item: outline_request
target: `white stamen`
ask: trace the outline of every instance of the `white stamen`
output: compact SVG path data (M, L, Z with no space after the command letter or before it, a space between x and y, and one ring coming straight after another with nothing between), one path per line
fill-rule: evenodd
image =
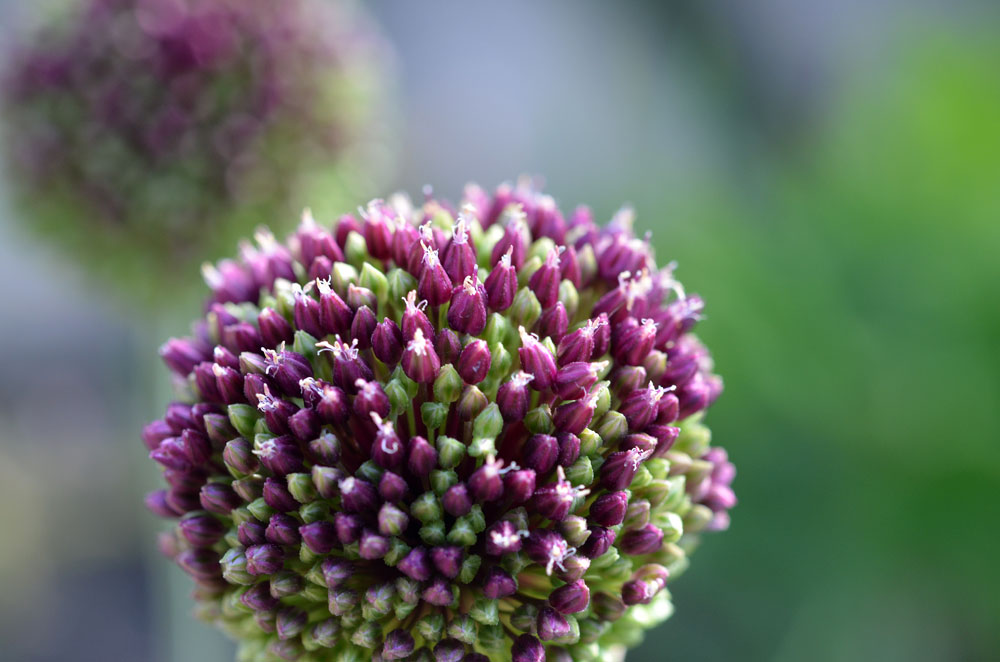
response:
M265 412L275 411L278 407L276 400L272 395L267 384L264 384L264 393L258 393L256 396L258 400L258 410Z
M209 288L214 291L221 288L225 283L225 278L215 265L209 262L204 262L201 267L202 276Z
M433 268L439 265L440 263L439 255L437 250L429 247L426 243L421 242L424 252L423 261L428 268Z
M259 448L252 451L254 455L264 458L271 458L277 451L277 444L271 439L267 439L259 444Z
M428 300L421 300L418 304L416 301L417 294L416 290L411 290L402 300L406 306L407 312L411 312L415 310L419 310L422 311L428 307Z
M430 347L430 342L426 339L422 330L418 327L415 331L413 339L407 344L407 350L414 352L417 356L424 356Z
M509 246L507 250L501 257L499 265L506 268L511 266L511 262L513 249L513 246Z
M534 375L523 371L518 371L511 376L511 383L516 387L524 387L534 379Z
M466 276L463 282L463 288L466 293L470 295L476 294L477 290L478 281L478 277L470 275L471 276Z
M306 206L303 210L301 217L301 228L312 230L317 228L318 224L317 224L310 208Z

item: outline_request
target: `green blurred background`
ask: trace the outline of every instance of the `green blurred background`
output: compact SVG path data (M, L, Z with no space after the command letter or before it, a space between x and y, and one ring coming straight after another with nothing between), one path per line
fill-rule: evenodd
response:
M453 198L467 179L489 186L523 172L542 173L564 208L586 201L605 219L625 200L637 206L639 229L652 231L660 260L678 259L680 278L708 301L701 332L726 380L726 391L710 415L716 442L727 447L740 472L734 486L740 499L730 532L707 538L687 574L671 585L678 613L627 658L632 662L665 660L774 661L1000 660L1000 201L1000 13L994 3L880 2L641 3L555 2L472 7L446 2L404 3L383 1L369 3L398 52L402 124L392 185L416 194L424 183ZM150 479L128 469L141 461L137 411L154 405L128 396L144 378L126 363L136 322L42 248L24 242L9 211L0 229L5 367L0 376L0 513L0 660L176 660L217 662L226 650L213 633L164 607L168 583L159 578L165 563L144 554L154 524L137 503Z

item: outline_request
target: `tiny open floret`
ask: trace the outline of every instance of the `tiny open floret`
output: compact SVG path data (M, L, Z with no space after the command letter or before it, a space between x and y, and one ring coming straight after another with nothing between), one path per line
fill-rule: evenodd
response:
M400 196L374 201L329 226L305 213L300 229L284 244L265 232L235 260L205 270L211 294L191 337L169 340L160 351L180 387L180 399L142 433L151 458L163 466L166 487L146 499L155 514L178 520L161 547L195 580L201 613L233 635L245 660L323 662L358 660L594 661L608 659L672 613L667 585L682 574L703 532L724 530L735 502L733 465L723 447L711 445L704 414L722 390L709 353L693 334L704 304L677 284L674 264L658 270L649 242L632 235L633 212L622 212L601 228L584 207L565 218L552 198L524 183L500 186L493 196L470 184L458 206L429 196L419 206Z

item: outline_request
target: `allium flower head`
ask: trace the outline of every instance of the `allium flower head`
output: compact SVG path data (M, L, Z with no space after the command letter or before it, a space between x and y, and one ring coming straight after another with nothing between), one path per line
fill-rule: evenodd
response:
M566 218L550 197L523 183L501 186L493 196L470 184L459 207L429 197L417 207L401 196L373 203L324 227L307 213L300 228L283 244L261 233L258 247L206 269L212 294L192 337L167 341L161 352L185 397L144 430L151 457L163 466L168 486L147 499L153 512L179 521L161 545L195 580L202 615L225 628L241 642L242 660L602 660L672 614L667 582L683 571L702 531L726 529L734 468L701 421L722 388L706 348L691 334L703 305L674 278L674 266L657 267L649 243L633 236L628 209L600 228L582 206Z
M317 177L336 191L356 185L349 173L364 171L371 164L358 162L370 135L384 55L373 30L348 0L85 0L62 12L23 42L7 48L2 76L6 163L27 224L39 235L62 244L73 256L129 290L161 284L186 263L196 264L230 246L256 224L295 218Z

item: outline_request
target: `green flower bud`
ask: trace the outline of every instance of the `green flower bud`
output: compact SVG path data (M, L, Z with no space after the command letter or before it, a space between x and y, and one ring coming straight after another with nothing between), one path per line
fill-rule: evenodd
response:
M554 430L549 404L544 404L529 411L526 415L524 421L525 427L533 434L551 434Z
M528 329L532 328L541 315L542 309L537 297L526 287L522 287L515 296L514 302L508 312L509 319L514 326L523 326Z
M477 537L470 523L462 518L458 518L447 535L447 540L449 544L463 547L471 546L475 544Z
M512 613L510 619L511 627L520 632L531 632L533 629L537 620L538 610L533 604L525 603L516 608Z
M468 615L459 615L450 622L447 628L448 635L453 638L467 645L471 645L475 643L477 638L477 623Z
M713 513L708 507L701 504L694 504L684 518L682 528L695 533L704 529L712 519Z
M458 483L458 476L456 472L451 470L433 470L429 477L431 486L434 493L439 496L443 495L449 488Z
M241 585L250 586L256 582L256 577L247 572L247 559L241 550L237 548L229 548L222 557L220 561L223 577L229 582Z
M571 466L566 469L566 478L574 485L589 485L593 483L594 477L594 472L593 465L589 457L581 455Z
M423 638L429 642L437 642L444 636L445 624L444 616L437 610L427 614L417 621L415 625L415 629Z
M492 624L483 624L481 623L478 630L478 646L481 648L494 654L499 654L506 650L506 646L505 642L506 638L503 626L498 623Z
M518 271L518 283L521 288L526 288L530 281L531 276L544 264L544 260L536 257L531 257L526 259L524 264Z
M452 403L458 400L461 394L464 383L452 364L446 364L441 367L438 377L434 380L433 391L435 399L442 403Z
M356 471L356 475L374 485L378 484L384 472L384 470L376 463L372 460L365 460Z
M401 302L407 295L411 291L416 289L417 285L417 281L413 276L403 269L399 268L394 268L387 274L388 288L388 301L392 306L401 308Z
M367 249L367 245L363 236L356 232L350 232L347 237L344 247L344 253L348 262L355 267L359 268L368 261L373 259Z
M629 503L623 525L625 529L641 528L649 523L651 506L649 502L643 499L632 499Z
M299 502L304 504L312 501L316 499L318 495L310 474L302 473L294 473L286 476L289 491L293 497Z
M234 491L243 499L248 502L255 500L263 495L263 490L264 480L256 476L252 476L232 481L232 486Z
M495 439L491 437L479 437L474 439L467 449L470 456L478 458L496 454Z
M355 267L345 262L335 262L331 274L331 287L342 298L346 297L349 285L357 284L359 279L359 274Z
M576 547L582 546L590 535L587 520L581 516L575 515L569 515L558 524L558 529L562 536L571 546Z
M571 320L575 318L579 308L579 295L577 289L570 280L562 280L559 287L559 299L563 304L566 310L568 318Z
M240 435L248 439L254 438L254 428L260 416L256 408L242 404L234 404L228 406L227 411L229 420L233 427Z
M299 510L300 516L305 524L326 519L329 514L329 506L321 500L319 501L314 501L308 504L303 505Z
M394 567L411 551L411 547L398 538L394 538L391 542L389 552L383 557L383 561L390 567Z
M461 396L458 401L457 410L459 415L462 420L472 420L486 408L489 402L486 396L477 386L471 385L466 385L463 389Z
M390 417L397 417L410 409L413 404L410 397L402 383L398 380L394 379L385 384L384 391L389 399L391 408Z
M469 616L474 620L481 624L488 625L496 625L499 621L498 601L483 597L479 597L474 602L469 612Z
M247 509L253 516L256 520L266 523L274 512L272 508L268 506L264 499L261 497L248 504Z
M351 637L351 642L363 648L373 649L381 642L382 636L382 629L378 622L370 621L365 621L355 631Z
M467 584L472 582L479 571L482 563L481 557L477 555L467 555L462 564L459 575L459 581Z
M495 346L504 346L514 335L515 330L506 317L498 313L491 313L488 318L486 327L482 336L486 341L491 349Z
M594 418L597 419L604 416L604 414L609 411L611 403L611 395L608 386L608 382L602 382L596 386L598 398L595 409Z
M444 426L449 412L449 405L438 402L426 402L421 405L421 418L426 427L430 430L436 430Z
M292 350L304 356L309 361L314 364L317 362L318 352L316 345L319 340L303 330L296 330L292 345Z
M438 463L442 468L451 469L458 466L464 458L466 454L466 446L452 437L444 436L438 436L436 443L438 454Z
M601 419L594 431L602 438L602 446L607 447L614 447L628 430L628 425L624 415L617 411L608 411Z
M491 403L475 418L473 426L473 436L477 438L486 437L494 438L498 436L503 429L503 418L496 403Z
M412 504L410 510L412 515L425 524L441 520L442 512L437 496L432 492L425 492L416 499Z
M389 292L389 283L385 274L374 266L369 261L362 266L359 278L359 285L375 293L377 299L380 307L384 307L388 300Z
M598 434L589 428L582 431L578 436L581 442L581 456L585 456L589 457L594 455L601 448L602 440Z

